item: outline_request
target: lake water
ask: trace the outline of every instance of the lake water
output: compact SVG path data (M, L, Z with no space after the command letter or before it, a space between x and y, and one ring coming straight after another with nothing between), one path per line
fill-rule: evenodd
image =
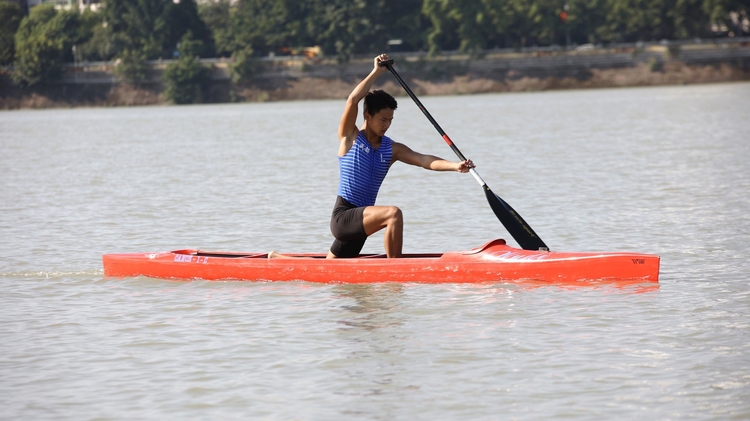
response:
M332 241L328 225L338 183L336 129L344 100L170 107L11 111L0 115L0 419L108 420L157 419L451 420L460 419L750 419L750 130L750 83L691 86L420 98L496 193L512 205L554 251L635 251L661 255L662 267L659 286L566 286L381 284L368 286L270 282L176 282L144 278L108 279L102 273L101 254L194 248L242 251L325 252ZM436 252L474 248L496 237L511 240L488 206L480 187L470 175L432 172L397 164L382 187L379 204L399 204L406 216L404 252ZM454 159L450 150L408 97L402 97L390 135L416 150ZM382 235L375 234L364 251L382 253Z

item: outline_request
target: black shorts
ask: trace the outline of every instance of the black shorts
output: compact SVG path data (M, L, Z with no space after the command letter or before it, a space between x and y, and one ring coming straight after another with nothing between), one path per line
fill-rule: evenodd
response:
M365 232L363 221L363 215L365 207L358 207L340 196L337 196L336 202L333 210L330 225L331 231L336 240L333 243L330 250L336 257L345 258L357 257L362 249L368 236Z

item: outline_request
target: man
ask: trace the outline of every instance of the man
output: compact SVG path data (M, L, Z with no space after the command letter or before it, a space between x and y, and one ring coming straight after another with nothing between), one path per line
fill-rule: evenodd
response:
M331 218L331 231L335 238L326 258L349 258L358 256L368 236L385 228L384 244L387 258L401 257L403 240L403 214L397 206L376 206L375 202L378 191L391 165L398 161L436 171L456 171L465 173L475 166L472 161L450 162L435 156L418 153L403 144L393 141L385 135L392 122L397 103L393 97L382 90L370 91L374 81L388 69L383 64L390 59L385 53L375 58L373 69L367 77L357 85L348 97L338 130L339 146L338 150L340 173L340 181L337 198ZM359 102L364 99L364 122L360 130L356 123ZM291 258L271 251L269 258Z
M400 257L402 253L403 233L403 214L397 206L376 206L375 201L379 189L390 166L397 161L436 171L456 171L464 173L475 167L471 160L460 162L450 162L435 156L418 153L403 144L393 141L385 135L392 122L397 103L392 96L381 90L370 92L372 85L387 69L383 64L390 59L385 53L375 58L373 69L365 79L357 85L347 99L338 130L339 146L340 181L338 195L331 218L331 231L336 239L328 253L328 258L356 257L360 252L368 236L385 228L384 243L387 258ZM359 102L364 99L364 122L360 130L356 123Z

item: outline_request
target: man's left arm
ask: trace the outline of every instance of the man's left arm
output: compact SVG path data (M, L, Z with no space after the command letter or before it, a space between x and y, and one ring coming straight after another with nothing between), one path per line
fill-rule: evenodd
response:
M394 141L393 146L393 162L400 161L412 165L435 171L456 171L464 173L469 172L470 169L475 167L472 161L468 159L466 161L456 162L448 161L436 156L423 154L414 151L405 145Z

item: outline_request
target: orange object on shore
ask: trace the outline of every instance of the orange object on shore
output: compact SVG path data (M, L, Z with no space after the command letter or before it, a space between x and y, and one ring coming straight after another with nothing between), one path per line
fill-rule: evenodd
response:
M429 254L405 254L402 258L389 259L382 255L365 255L349 259L326 259L324 254L286 254L300 259L267 259L268 253L213 252L194 250L179 250L167 252L117 254L103 255L104 275L111 277L128 277L143 276L157 278L191 280L303 281L325 283L369 283L392 282L451 283L520 282L527 281L549 283L584 283L606 281L628 281L632 283L658 283L660 257L655 255L625 252L556 252L523 250L507 246L504 240L498 239L470 251Z

